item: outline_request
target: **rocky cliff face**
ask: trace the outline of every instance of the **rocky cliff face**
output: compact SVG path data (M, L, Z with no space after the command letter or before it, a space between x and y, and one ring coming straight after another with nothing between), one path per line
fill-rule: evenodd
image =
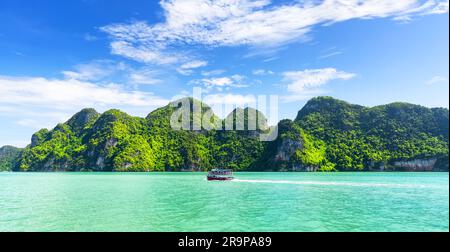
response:
M384 162L376 164L374 163L367 169L370 171L397 171L420 172L443 171L448 171L448 161L446 157L442 157L438 158L434 158L422 159L400 160L394 161L388 163Z
M297 141L290 139L282 139L280 144L277 148L277 152L275 156L275 160L278 161L285 162L289 162L291 161L291 157L295 154L296 151L303 148L303 144L301 141Z
M394 164L395 169L411 171L432 171L435 169L435 165L437 161L437 158L434 158L430 159L419 159L403 161L395 161Z
M276 171L312 172L313 171L331 171L335 169L333 168L326 159L325 146L323 142L310 135L299 127L296 123L290 120L282 120L278 125L278 137L275 141L268 143L268 144L264 152L256 162L250 166L249 170L260 170L263 166L265 170Z

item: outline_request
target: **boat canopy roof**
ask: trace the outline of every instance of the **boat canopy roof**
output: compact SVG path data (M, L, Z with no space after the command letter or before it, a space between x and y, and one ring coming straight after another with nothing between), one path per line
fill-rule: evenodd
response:
M229 169L221 169L217 168L210 171L215 172L233 172L233 170Z

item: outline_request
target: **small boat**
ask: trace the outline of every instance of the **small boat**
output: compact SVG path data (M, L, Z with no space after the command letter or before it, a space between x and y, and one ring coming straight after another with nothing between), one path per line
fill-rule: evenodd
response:
M232 170L226 169L213 169L208 173L207 178L208 181L225 181L232 180L234 179L233 172Z

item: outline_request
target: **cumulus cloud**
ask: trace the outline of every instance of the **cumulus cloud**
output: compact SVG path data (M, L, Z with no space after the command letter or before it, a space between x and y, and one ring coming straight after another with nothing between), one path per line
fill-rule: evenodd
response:
M290 95L285 97L285 101L303 100L315 95L322 93L320 88L324 85L331 81L336 80L348 80L353 78L356 76L355 74L337 70L333 68L325 68L321 69L309 69L298 71L291 71L283 73L283 81L287 83L286 87Z
M355 19L381 18L390 17L399 19L419 15L440 14L448 12L448 0L364 0L347 0L343 1L331 0L315 1L311 0L277 4L267 0L162 0L160 4L166 21L152 25L142 21L113 24L101 28L101 30L109 34L112 39L111 45L112 53L130 58L145 63L166 64L181 61L187 56L175 52L174 46L191 45L202 45L211 47L224 46L240 46L244 45L260 47L274 47L303 39L315 26Z
M164 105L167 101L158 99L150 93L138 91L126 91L119 85L115 84L111 84L104 86L97 85L93 83L70 79L65 80L59 79L48 79L40 77L29 77L17 78L0 76L0 103L5 104L14 104L45 105L61 108L76 106L91 106L96 104L110 106L118 105L145 106Z

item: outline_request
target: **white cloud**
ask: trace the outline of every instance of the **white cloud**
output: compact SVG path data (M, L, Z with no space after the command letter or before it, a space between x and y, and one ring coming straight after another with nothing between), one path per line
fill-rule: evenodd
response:
M184 64L179 68L183 69L193 69L206 66L208 65L208 62L204 61L196 60L197 61L192 61Z
M262 47L274 47L287 43L304 39L314 26L356 19L383 18L387 17L398 18L417 15L442 14L448 12L448 0L395 0L353 0L339 1L333 0L315 1L311 0L303 1L294 1L284 4L275 4L268 0L162 0L161 5L165 18L164 22L151 25L141 21L127 24L113 24L100 28L111 36L112 40L111 45L113 53L146 63L165 64L177 62L186 56L173 52L175 46L195 44L209 46L240 46L244 45Z
M190 84L195 85L202 85L209 91L215 88L219 91L223 91L223 89L236 88L248 87L249 85L244 83L246 77L241 75L236 74L228 77L205 78L190 81Z
M217 70L203 71L202 70L201 75L207 77L216 75L220 75L226 72L226 70L222 69L215 69Z
M115 41L111 43L111 48L112 54L119 55L141 62L146 63L152 63L162 65L174 63L178 62L182 56L177 54L163 52L163 50L157 48L157 47L141 45L137 46L132 44L131 42L125 41Z
M122 70L126 67L121 63L116 63L112 61L106 60L95 60L88 63L76 65L72 71L62 71L62 73L67 79L71 79L83 81L94 81L99 80L111 75L119 70Z
M18 125L35 127L43 125L53 126L68 119L69 117L83 108L92 107L102 111L112 108L117 108L134 115L144 116L150 112L155 108L168 104L169 100L158 97L151 93L132 90L126 90L119 85L114 84L102 85L74 79L50 79L39 77L16 77L0 76L0 114L4 116L11 116L18 117L17 121Z
M443 14L448 13L449 9L449 0L445 1L438 1L438 2L435 6L431 6L433 7L424 13L427 15L434 14ZM434 1L428 1L434 3L436 2Z
M202 79L203 83L207 86L217 86L221 87L226 86L230 86L233 84L233 80L230 78L226 77L222 77L222 78Z
M123 90L120 85L112 84L104 86L97 85L93 83L70 79L65 80L57 79L49 79L38 77L29 77L17 78L0 76L0 104L18 104L41 105L47 105L60 108L64 107L81 106L91 106L97 104L110 106L111 105L147 106L162 105L167 101L154 97L151 93L147 93L139 91L131 91Z
M71 80L103 82L108 82L112 79L123 81L128 84L147 85L151 85L161 83L161 80L157 77L161 75L161 73L158 69L146 67L134 68L122 62L117 62L110 60L94 60L87 63L77 65L73 67L73 70L67 71L62 71L62 73L66 79Z
M274 73L273 71L262 69L255 69L257 70L253 70L252 73L254 75L264 76L265 75L273 75Z
M291 94L284 99L288 101L301 100L306 99L312 95L316 95L322 93L320 88L324 85L331 81L336 80L348 80L357 76L353 73L348 73L343 71L339 71L333 68L325 68L321 69L308 69L300 71L291 71L283 73L283 81L287 83L287 90Z
M195 60L186 63L180 66L177 70L180 74L185 75L190 75L194 72L193 69L195 69L207 66L208 64L208 62L199 60Z
M337 51L333 52L328 52L323 54L318 57L320 59L324 59L339 55L343 54L342 53L341 51Z
M432 85L440 83L448 83L449 81L447 77L439 76L435 76L430 79L431 80L426 81L427 86L428 85Z
M277 56L272 56L274 57L267 58L262 61L265 63L270 62L276 60L280 58Z
M402 21L407 22L411 21L413 16L417 15L418 16L423 16L437 14L443 14L448 12L449 8L449 0L427 0L421 5L416 6L418 7L412 8L411 8L401 13L398 16L394 17L394 20Z
M153 85L161 83L161 80L156 77L156 76L160 74L160 72L156 70L146 69L144 68L142 69L130 71L129 76L129 81L133 84Z
M289 83L287 87L288 91L295 93L300 93L306 90L316 88L322 86L330 81L339 79L343 80L347 80L353 78L356 74L339 71L333 68L325 68L321 69L310 69L299 71L292 71L283 73L284 80Z

